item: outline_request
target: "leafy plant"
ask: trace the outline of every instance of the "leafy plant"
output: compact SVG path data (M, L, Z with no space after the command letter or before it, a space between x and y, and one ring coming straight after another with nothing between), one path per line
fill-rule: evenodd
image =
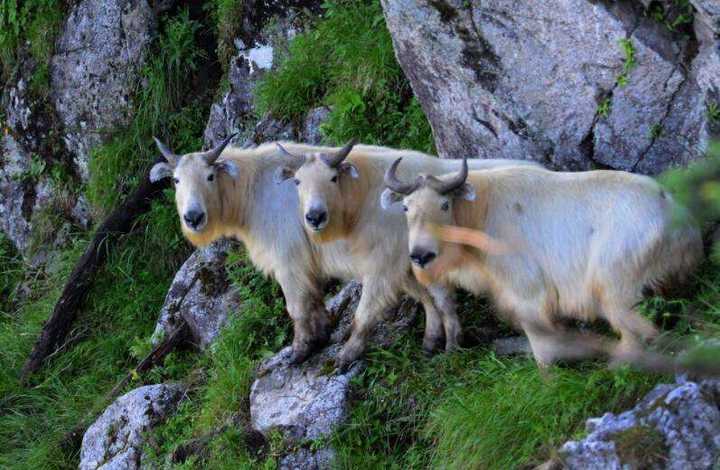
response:
M329 106L331 111L327 121L321 130L330 143L340 143L355 137L363 142L413 148L432 152L433 146L430 127L408 83L395 59L391 38L386 28L382 11L378 2L352 2L330 1L323 4L324 14L312 29L296 36L290 43L287 55L281 58L278 68L267 74L256 89L256 104L260 113L270 112L277 117L300 121L312 107Z
M617 82L619 86L623 87L628 84L630 72L636 67L635 52L635 48L630 38L623 38L618 41L624 56L624 60L621 74L617 77Z
M606 118L609 116L611 109L611 101L609 97L606 97L599 103L596 112L597 115L602 118Z
M0 0L0 63L3 77L7 78L14 67L17 59L18 48L23 44L28 43L30 55L36 60L37 67L30 81L31 88L35 93L44 94L48 88L49 78L48 65L54 50L55 36L59 33L67 3L63 0Z
M706 106L706 115L708 120L712 123L720 123L720 105L716 102L709 102Z
M217 30L217 53L219 62L225 68L229 63L235 52L234 40L240 35L243 24L243 15L245 11L245 0L215 0L209 3L208 7L211 11L212 18Z

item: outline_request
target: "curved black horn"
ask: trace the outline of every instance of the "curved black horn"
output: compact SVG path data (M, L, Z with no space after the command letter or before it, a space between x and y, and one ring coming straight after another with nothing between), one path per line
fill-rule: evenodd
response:
M298 155L291 153L280 143L276 143L277 148L279 149L282 154L288 157L292 160L291 166L298 168L303 165L305 161L305 157L302 155Z
M336 168L348 155L356 143L356 139L352 139L334 155L330 156L325 156L321 159L331 168Z
M407 195L416 190L422 177L420 177L413 183L403 183L397 178L396 171L402 159L402 157L394 161L392 165L387 170L384 177L384 184L391 190L397 193Z
M203 153L202 156L208 164L212 164L219 158L221 154L224 149L237 134L238 133L233 133L227 137L219 144L215 147Z
M460 170L458 174L448 180L443 181L432 177L433 186L436 191L441 194L446 194L460 188L466 181L468 174L468 167L467 158L463 158L463 162Z
M171 166L175 167L179 158L176 154L175 154L164 144L156 137L153 137L155 143L162 155Z

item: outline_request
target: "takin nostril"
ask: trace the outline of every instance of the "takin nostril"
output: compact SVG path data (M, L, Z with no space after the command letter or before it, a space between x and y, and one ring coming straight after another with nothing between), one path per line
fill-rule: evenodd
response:
M327 217L327 212L323 210L310 210L305 217L308 222L314 227L319 227L322 223L326 221Z
M428 251L413 251L410 255L412 262L422 267L428 264L437 257L436 253Z
M205 216L204 212L196 211L188 211L184 216L185 221L190 227L195 228L199 226L202 222Z

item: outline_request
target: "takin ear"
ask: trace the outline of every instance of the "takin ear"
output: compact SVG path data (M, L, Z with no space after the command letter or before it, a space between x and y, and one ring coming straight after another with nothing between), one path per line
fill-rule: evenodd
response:
M349 174L351 178L356 179L359 177L359 173L355 165L351 163L347 162L342 162L337 169L339 174L343 174L345 173Z
M288 167L280 167L275 171L274 178L277 184L281 183L290 178L294 176L295 172L292 168Z
M155 183L165 178L173 176L173 169L168 163L162 162L154 165L150 172L149 178L152 183Z
M390 189L386 189L381 193L380 204L383 210L389 210L395 203L399 202L403 199L403 195L395 192Z
M222 160L217 162L213 165L216 169L218 171L224 172L230 176L236 181L239 176L240 170L236 162L232 160Z
M454 191L453 195L455 198L459 198L464 199L468 201L474 201L476 198L476 192L474 187L468 183L464 183L461 187Z

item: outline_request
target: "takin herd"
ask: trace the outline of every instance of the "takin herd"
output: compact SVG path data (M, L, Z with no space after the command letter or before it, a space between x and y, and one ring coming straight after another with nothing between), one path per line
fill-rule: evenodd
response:
M331 321L323 303L327 279L361 280L363 287L349 337L336 358L337 368L344 369L363 355L374 326L404 294L422 303L425 313L424 350L457 349L461 338L461 325L456 313L455 288L491 298L498 312L526 335L536 362L543 368L559 360L604 356L616 362L650 357L646 347L658 333L656 327L638 312L637 306L648 292L658 292L686 279L704 258L701 232L694 218L651 178L620 171L554 172L530 161L478 159L446 160L414 151L350 143L341 148L286 142L267 143L252 149L227 147L233 135L211 150L178 155L155 139L165 161L151 168L151 181L172 177L183 235L195 246L203 246L223 237L241 239L253 264L280 284L294 328L291 362L300 363L329 340ZM619 336L618 340L568 325L568 320L590 321L604 319Z

